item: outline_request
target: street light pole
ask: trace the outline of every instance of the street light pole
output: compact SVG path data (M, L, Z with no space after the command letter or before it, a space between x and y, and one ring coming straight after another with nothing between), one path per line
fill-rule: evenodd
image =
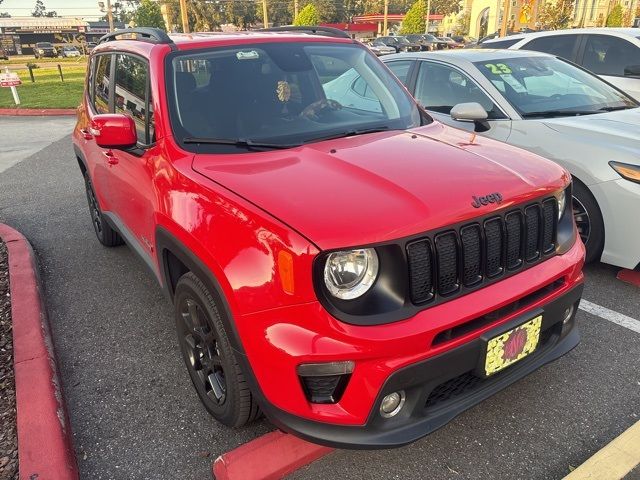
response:
M511 0L505 0L503 16L502 23L502 27L500 33L500 37L505 37L507 34L507 29L510 12Z
M384 5L383 29L383 35L388 35L388 14L389 0L385 0Z
M297 18L299 10L299 2L298 0L294 0L294 21L296 17Z
M183 33L189 33L190 31L189 27L188 14L186 0L180 0L180 6L182 25L183 29Z

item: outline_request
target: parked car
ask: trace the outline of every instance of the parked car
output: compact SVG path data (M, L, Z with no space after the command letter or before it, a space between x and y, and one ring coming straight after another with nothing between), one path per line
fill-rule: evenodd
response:
M88 54L92 52L93 50L97 45L95 42L87 42L84 46L85 54Z
M65 58L76 57L82 56L81 55L81 54L77 47L73 46L64 46L60 51L60 55Z
M421 51L421 45L419 44L410 42L406 37L402 36L383 36L375 39L373 43L375 45L384 45L395 48L396 53L404 52Z
M51 43L47 42L37 42L34 47L34 55L37 59L46 57L53 58L57 57L58 53L55 47Z
M7 60L9 60L9 57L6 51L2 48L0 48L0 59Z
M574 177L573 210L580 235L587 247L587 262L599 259L607 263L632 269L640 264L640 224L637 217L640 204L640 110L638 102L596 76L557 57L528 51L463 50L387 58L388 66L410 80L408 87L418 101L439 120L450 125L470 130L544 156L557 162L569 170ZM470 116L477 115L477 122L471 122Z
M454 40L450 37L437 37L438 39L446 44L446 48L453 49L464 48L464 43L459 43Z
M437 49L438 42L436 38L431 35L423 34L420 35L417 34L413 35L406 35L407 40L412 43L419 44L421 47L421 51L429 51Z
M532 50L557 55L573 62L597 74L607 81L640 101L640 31L636 28L584 28L576 29L549 31L514 35L507 38L487 41L482 44L481 48L507 48L515 50Z
M392 54L397 52L396 48L387 46L382 43L375 44L375 42L369 42L365 44L376 56Z
M99 242L111 248L125 242L141 257L173 303L180 350L195 388L206 409L224 425L241 426L264 412L276 426L319 443L344 447L387 447L409 443L442 426L459 413L572 349L580 340L574 318L581 295L584 248L567 205L571 194L570 175L561 167L536 155L481 137L470 143L468 133L438 123L421 110L399 81L363 45L338 30L321 27L285 27L291 30L244 32L222 36L172 35L154 28L127 29L142 40L118 40L123 31L106 35L89 58L87 85L73 135L74 151L85 183L92 224ZM379 104L376 108L355 108L340 103L332 90L341 76L356 76Z

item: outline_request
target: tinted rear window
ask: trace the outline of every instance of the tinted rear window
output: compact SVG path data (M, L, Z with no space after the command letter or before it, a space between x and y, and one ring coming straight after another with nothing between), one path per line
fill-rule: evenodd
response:
M502 49L506 49L518 42L521 39L507 39L503 40L481 43L480 48Z

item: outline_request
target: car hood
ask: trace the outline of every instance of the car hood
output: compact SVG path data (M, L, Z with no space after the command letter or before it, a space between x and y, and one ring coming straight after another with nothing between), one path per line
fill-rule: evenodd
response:
M370 244L404 237L462 221L559 190L570 181L568 173L557 165L528 152L434 122L430 125L409 131L384 132L315 143L292 149L233 155L196 154L193 161L193 169L238 194L295 229L323 250ZM472 207L473 196L483 196L499 192L504 201L499 205L493 203L477 208Z
M627 110L590 115L541 120L546 126L560 133L573 136L577 140L592 143L601 141L606 143L612 148L635 148L636 154L640 151L640 107Z

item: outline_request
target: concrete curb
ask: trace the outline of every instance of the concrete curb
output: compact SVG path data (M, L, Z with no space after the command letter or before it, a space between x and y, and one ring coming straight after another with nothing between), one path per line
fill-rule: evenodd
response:
M0 108L0 116L4 115L7 116L52 116L75 115L77 113L76 109L26 109L20 108L8 109Z
M71 431L63 399L47 317L40 291L40 286L35 258L30 244L22 234L4 224L0 224L0 236L7 247L8 253L12 319L17 418L19 472L21 479L46 479L74 480L78 478L78 470L72 443Z
M622 479L640 464L640 421L638 421L619 436L612 441L564 478L564 480L618 480Z
M318 459L333 451L334 449L314 444L300 439L294 436L278 431L274 431L257 438L217 458L212 465L212 472L215 480L277 480Z

